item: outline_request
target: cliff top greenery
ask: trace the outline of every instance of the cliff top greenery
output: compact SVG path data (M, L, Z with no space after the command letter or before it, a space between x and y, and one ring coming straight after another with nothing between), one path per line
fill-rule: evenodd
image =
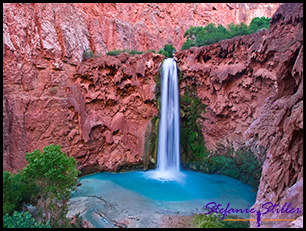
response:
M215 43L222 40L233 38L233 37L245 35L256 32L262 29L269 29L270 18L262 17L257 17L253 18L249 26L242 22L240 24L236 24L232 23L228 24L226 28L222 25L217 26L213 23L209 23L204 27L193 27L191 24L190 28L185 31L184 36L187 39L182 46L181 49L182 50L188 49L193 46L198 47L207 45ZM141 54L151 52L155 53L162 54L167 58L173 57L173 54L176 50L172 44L165 44L163 49L161 47L157 53L155 50L142 51L123 49L124 50L118 49L112 50L106 53L106 55L115 56L119 55L121 53L125 53L129 55ZM95 54L91 49L86 49L83 53L83 60L85 60L94 57L98 57L101 55Z
M173 46L172 44L165 44L163 50L161 47L157 53L155 50L141 51L131 50L125 49L121 50L119 49L110 51L106 53L108 55L115 56L123 52L127 53L129 55L141 54L151 52L161 54L165 56L166 58L173 57L173 54L176 50Z
M256 32L262 29L269 29L270 19L272 18L260 17L256 17L252 19L252 20L249 26L242 22L238 24L231 23L227 25L227 28L221 25L216 26L214 23L210 23L203 27L202 26L198 27L194 27L191 25L189 29L188 28L184 34L185 39L187 36L187 40L184 43L180 50L188 49L193 46L199 47L215 43L222 40L233 38L233 37L245 35Z

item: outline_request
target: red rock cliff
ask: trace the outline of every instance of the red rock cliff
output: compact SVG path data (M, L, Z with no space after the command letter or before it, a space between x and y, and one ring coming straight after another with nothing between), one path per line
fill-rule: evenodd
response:
M51 144L61 144L63 151L77 159L79 168L84 171L101 170L114 170L119 166L142 162L145 129L151 117L157 114L154 96L154 78L158 71L158 66L164 57L150 53L132 56L121 55L117 57L105 56L82 61L83 49L90 48L97 52L120 48L139 49L157 49L165 43L174 43L179 49L184 26L203 24L202 22L224 22L215 17L221 10L227 9L229 13L222 12L226 25L228 21L251 20L238 11L243 5L209 4L186 4L181 9L179 4L141 4L137 5L115 4L3 4L3 169L15 171L25 166L25 153ZM294 208L301 206L303 199L303 155L303 4L282 4L273 16L269 30L227 40L208 46L176 52L175 57L184 77L181 89L187 84L194 84L200 97L208 106L203 131L205 141L209 148L214 148L217 142L233 144L237 148L243 145L249 145L259 157L265 150L267 158L264 164L255 209L268 201L280 204L291 203ZM262 223L263 227L287 226L289 222ZM255 5L245 4L245 12L252 7L264 9L263 4ZM276 214L262 218L283 218ZM295 219L299 214L290 214L289 218ZM178 30L169 25L178 25Z
M266 151L266 159L264 163L255 205L253 206L256 210L267 211L260 207L268 202L278 205L279 211L284 205L286 209L290 203L289 210L298 208L302 211L303 199L303 4L282 4L272 17L269 31L262 31L245 36L222 41L208 46L176 52L175 55L178 65L184 76L184 80L181 86L182 91L187 84L194 84L200 97L207 106L207 113L202 115L207 117L202 130L206 144L210 148L214 148L217 143L229 144L237 148L244 145L250 146L259 158ZM303 212L299 213L279 213L275 211L262 215L261 219L295 219L303 216ZM286 227L291 226L289 221L261 221L261 227ZM251 227L257 227L257 222L251 222Z
M160 56L137 56L128 59L127 63L108 56L100 59L101 63L94 62L95 66L84 64L93 75L92 79L86 80L87 72L80 74L77 70L84 70L82 63L84 50L89 48L98 53L104 53L108 50L123 48L142 50L157 49L167 43L173 43L178 49L183 42L183 32L191 25L204 25L209 22L226 24L232 21L236 23L243 21L247 23L255 16L271 16L278 4L139 4L118 4L26 3L3 3L3 166L5 170L16 170L25 165L25 152L54 143L60 143L65 151L70 155L79 156L79 163L89 161L88 152L98 154L101 150L94 148L103 145L93 143L92 128L101 131L107 143L118 142L113 136L116 131L112 129L112 120L116 120L115 124L125 123L126 119L122 115L124 109L109 109L119 105L129 107L129 102L125 98L127 94L134 96L133 103L151 105L152 98L153 76L146 76L145 83L142 78L149 73L156 73L158 64L161 60ZM144 117L148 118L157 107L152 106L150 110L138 107ZM132 155L141 155L141 133L134 138L139 150ZM129 88L128 94L120 85L125 81L129 82L125 87ZM144 124L140 121L135 130L143 130ZM104 109L102 114L92 111ZM89 144L78 143L80 139ZM132 94L131 89L140 92ZM112 148L106 152L112 153L114 149ZM99 78L111 78L104 81ZM93 162L98 158L91 157ZM97 105L91 108L91 104Z
M231 22L237 23L244 22L249 24L252 18L264 16L271 17L280 3L153 3L31 3L27 4L5 3L3 7L3 44L13 51L19 51L27 59L32 59L35 64L39 63L38 56L43 53L45 57L53 59L57 58L62 61L74 64L81 60L83 51L88 48L97 53L103 54L114 49L132 49L139 50L158 49L169 43L173 44L176 49L180 49L184 41L183 34L190 25L197 26L203 26L211 22L226 25Z

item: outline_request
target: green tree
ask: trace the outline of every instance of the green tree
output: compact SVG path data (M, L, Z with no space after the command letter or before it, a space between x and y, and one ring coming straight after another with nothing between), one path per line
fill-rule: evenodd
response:
M228 24L228 30L230 34L230 37L233 37L245 35L249 33L248 30L248 26L243 22L239 23L241 24L236 24L232 23Z
M27 181L27 179L26 179L23 171L19 171L18 173L12 174L11 172L3 171L3 215L7 213L11 216L13 214L14 210L21 210L22 206L22 204L28 202L32 202L31 199L32 195L36 194L38 192L38 188L31 182Z
M262 28L268 29L269 27L270 18L260 17L254 18L249 26L242 22L240 24L236 24L232 23L228 24L226 28L221 25L216 26L214 23L208 23L205 27L199 26L201 27L194 27L191 25L184 34L184 37L188 39L186 41L181 48L183 50L187 49L193 46L197 46L198 47L208 45L222 40L244 35L255 32Z
M162 54L163 55L167 58L173 58L173 54L176 50L173 46L172 44L165 44L163 49L160 48L159 52L158 50L158 54Z
M263 16L264 17L257 17L253 18L250 24L249 29L249 33L253 33L258 31L256 30L262 29L264 28L268 30L269 28L271 18L267 18Z
M51 228L49 223L48 221L45 225L40 222L38 224L35 220L31 215L29 212L20 212L14 211L14 212L11 216L8 214L7 213L4 217L3 215L3 228Z
M186 42L185 41L181 48L181 50L190 49L188 48L192 47L196 46L195 42L193 40L189 39L187 39Z
M78 179L77 177L80 171L76 169L77 161L72 157L67 157L67 155L61 151L60 145L52 145L45 147L43 153L38 149L26 155L26 159L28 163L24 170L27 179L35 183L39 189L37 196L37 204L36 206L42 215L45 225L49 220L51 227L57 227L65 222L66 222L66 215L68 211L68 207L67 203L75 189Z

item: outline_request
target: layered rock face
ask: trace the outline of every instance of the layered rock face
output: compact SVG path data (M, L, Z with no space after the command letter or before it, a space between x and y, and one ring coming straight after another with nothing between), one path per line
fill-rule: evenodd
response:
M151 53L140 55L128 56L124 53L116 57L104 56L87 60L76 69L68 64L64 64L62 70L52 68L52 61L47 59L45 61L48 65L44 68L31 69L34 78L32 84L33 88L27 89L23 80L23 76L19 69L4 69L3 118L3 132L4 136L3 151L3 170L16 170L25 166L25 156L27 151L32 151L38 148L42 151L43 147L53 144L61 144L62 150L70 156L74 156L78 163L78 167L83 173L104 170L115 171L118 166L136 165L142 163L145 130L148 122L157 112L155 96L155 78L158 72L159 65L165 56ZM9 66L11 61L5 59L3 64ZM21 67L25 68L28 63L24 63ZM21 74L20 79L14 79Z
M295 219L299 220L303 219L303 3L299 4L284 4L276 11L271 20L270 30L263 48L257 55L260 59L271 63L274 67L276 75L277 85L277 94L267 98L262 112L258 119L254 121L245 134L251 145L262 145L268 148L265 162L264 163L259 188L257 194L256 203L253 207L258 210L264 203L271 202L278 205L276 208L280 209L285 206L284 210L289 205L287 212L283 214L282 213L272 212L263 215L262 218L271 219L277 218L288 219ZM291 226L289 221L275 222L268 222L262 221L260 227L284 227ZM296 209L300 208L300 213L293 212L292 208ZM256 227L257 223L252 221L251 226ZM298 221L296 225L298 228Z
M266 151L266 159L263 166L262 176L257 194L256 203L253 207L257 210L266 211L260 207L268 202L279 205L275 207L280 211L283 206L287 207L291 203L288 210L299 208L301 213L290 213L272 212L262 215L261 219L295 219L303 215L303 125L303 4L282 4L273 16L269 31L261 31L254 34L223 41L212 45L199 48L191 48L185 51L176 52L175 57L179 67L185 77L181 86L182 92L187 84L192 84L196 86L198 94L207 105L207 113L203 114L207 119L204 124L203 129L204 138L207 146L212 149L219 143L232 145L237 148L244 145L251 147L260 159ZM290 221L261 221L261 227L285 227L289 226ZM251 222L251 227L257 227L257 222Z
M197 26L203 26L211 22L225 26L231 22L237 23L244 22L249 24L252 18L264 16L271 17L280 3L215 3L183 3L130 3L36 3L19 4L6 2L3 6L3 43L13 51L18 50L28 59L32 59L37 66L44 64L38 57L39 53L43 53L45 58L58 59L73 64L78 64L85 49L90 49L96 53L103 54L114 49L131 49L139 50L158 49L169 43L173 45L176 49L180 49L185 40L183 35L190 25ZM58 60L54 64L60 67L62 63Z

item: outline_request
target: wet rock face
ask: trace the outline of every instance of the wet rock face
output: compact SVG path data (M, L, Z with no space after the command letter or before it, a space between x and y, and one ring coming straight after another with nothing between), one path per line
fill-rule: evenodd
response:
M157 114L157 110L154 90L155 84L155 77L158 72L158 67L165 56L148 53L143 55L126 56L126 54L122 54L116 57L108 56L102 56L99 58L91 58L78 67L77 73L74 76L75 82L67 88L66 96L71 105L68 112L69 121L72 127L71 132L67 135L72 137L70 142L79 144L77 147L69 147L69 153L83 153L76 155L77 159L81 166L80 169L96 165L100 166L100 170L116 170L117 167L122 165L142 163L144 144L144 136L147 124L152 117ZM79 131L79 134L73 137L74 131ZM152 64L148 67L147 62Z
M200 26L208 22L237 23L244 20L249 23L247 14L254 12L250 18L257 17L256 8L269 18L274 11L272 5L256 4L185 4L143 4L26 4L4 3L3 8L3 169L16 171L25 166L25 154L52 144L61 144L62 150L77 159L80 168L84 173L101 170L115 170L119 165L138 163L142 161L145 129L150 119L157 114L154 91L155 85L153 79L158 71L158 66L164 57L150 53L132 56L123 54L116 57L105 56L83 60L83 51L89 48L96 53L104 53L109 50L126 48L140 50L157 49L167 43L172 43L179 49L183 42L183 34L189 25ZM212 149L218 142L234 144L235 149L246 144L260 157L265 150L267 158L264 164L255 206L257 210L265 201L282 205L292 202L292 207L297 208L303 203L303 182L303 8L303 4L282 4L273 15L269 31L262 31L249 35L235 38L200 48L193 48L175 53L175 58L184 78L180 85L182 93L187 84L194 84L199 96L208 106L203 131L207 148ZM263 223L263 227L286 227L290 222ZM280 214L274 213L262 218L282 218ZM284 218L296 218L302 215L296 213Z
M281 207L286 203L292 203L291 208L300 208L302 211L303 197L303 63L303 4L283 4L274 14L271 21L271 27L269 31L264 48L258 55L264 60L271 60L276 69L277 91L277 95L268 98L265 103L263 111L260 116L250 127L245 135L252 145L263 145L267 147L267 157L263 166L262 175L257 195L256 203L253 207L257 209L266 202L276 203ZM302 213L292 213L284 215L277 213L270 213L263 216L263 218L280 218L295 219L304 214ZM291 221L286 222L267 222L262 225L265 227L287 227ZM251 223L252 228L256 226L256 224ZM273 114L273 118L268 116Z
M93 146L102 144L90 144L90 148L76 140L81 138L86 143L103 136L107 145L117 145L119 131L126 131L129 122L126 113L132 106L145 116L151 115L151 111L147 109L154 99L154 86L151 77L146 76L148 71L153 73L160 58L128 58L124 56L118 58L106 57L108 64L99 64L91 70L90 61L85 65L84 51L90 49L97 54L103 54L113 49L134 49L139 50L158 49L167 43L172 43L179 49L184 41L183 34L190 25L198 26L211 22L226 24L230 22L238 23L242 21L249 22L253 16L243 17L252 12L270 17L279 4L155 4L140 3L132 4L109 4L37 3L3 3L3 166L5 170L16 170L24 166L26 153L53 143L58 144L70 155L76 156L85 163L93 163L97 160L89 158L91 154L101 152ZM115 109L110 109L107 115L96 112L105 108L115 108L119 103L128 107L119 112ZM128 106L127 96L134 99L135 105ZM126 142L133 140L133 136L123 135ZM115 84L117 88L104 86ZM92 136L100 131L104 134ZM113 156L118 156L112 148ZM117 120L111 121L112 115ZM143 103L147 106L142 108Z

